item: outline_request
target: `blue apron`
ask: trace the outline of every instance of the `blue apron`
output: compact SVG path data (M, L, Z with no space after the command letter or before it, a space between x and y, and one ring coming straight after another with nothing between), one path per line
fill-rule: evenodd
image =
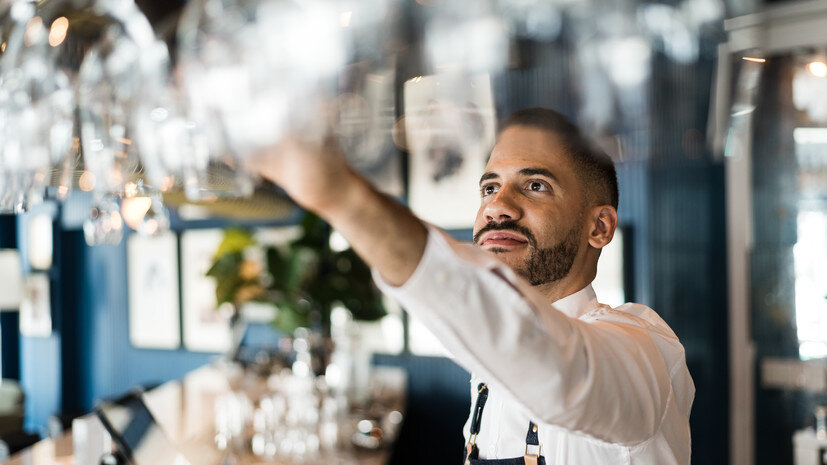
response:
M504 459L478 459L479 452L476 443L476 438L479 433L483 411L488 395L488 389L485 383L478 384L478 395L471 422L469 441L466 445L464 455L464 465L545 465L545 458L541 455L541 448L539 443L537 425L530 421L526 439L526 447L524 456Z

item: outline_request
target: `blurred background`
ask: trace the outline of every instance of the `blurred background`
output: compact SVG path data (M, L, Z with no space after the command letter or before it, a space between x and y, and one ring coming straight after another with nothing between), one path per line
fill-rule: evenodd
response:
M460 463L463 425L469 410L469 374L455 364L420 323L374 292L366 270L337 232L296 208L277 187L250 176L240 168L243 158L293 132L312 144L332 133L353 165L379 188L461 240L469 240L478 201L477 182L492 144L498 122L520 107L548 107L568 115L615 159L620 185L620 234L602 258L596 285L599 300L615 305L632 300L652 307L679 335L697 391L691 417L694 464L824 464L827 439L823 405L827 405L827 2L783 0L489 0L364 0L360 1L212 0L167 1L153 0L20 0L0 2L0 372L0 438L28 437L20 445L55 434L102 399L177 379L223 355L255 367L287 353L278 343L304 327L347 346L349 360L403 368L407 374L407 409L390 463Z

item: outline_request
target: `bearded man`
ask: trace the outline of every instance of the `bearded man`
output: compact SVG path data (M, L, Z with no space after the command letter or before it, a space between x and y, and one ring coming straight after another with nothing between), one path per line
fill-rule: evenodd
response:
M459 244L376 190L348 166L334 145L318 151L291 139L252 159L247 167L279 184L300 205L319 214L344 235L373 270L379 286L431 329L462 366L472 372L472 410L465 428L467 464L690 464L689 416L695 389L688 371L683 348L673 331L652 309L632 302L613 308L599 303L591 286L601 249L611 241L617 225L618 189L613 161L588 141L574 125L553 110L534 108L515 112L502 125L480 184L481 203L474 226L474 246Z

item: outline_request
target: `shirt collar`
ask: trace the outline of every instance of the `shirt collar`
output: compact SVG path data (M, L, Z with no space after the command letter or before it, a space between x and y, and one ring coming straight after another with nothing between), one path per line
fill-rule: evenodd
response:
M582 289L552 303L554 308L573 318L578 318L582 315L595 308L598 304L595 292L591 284L588 284Z

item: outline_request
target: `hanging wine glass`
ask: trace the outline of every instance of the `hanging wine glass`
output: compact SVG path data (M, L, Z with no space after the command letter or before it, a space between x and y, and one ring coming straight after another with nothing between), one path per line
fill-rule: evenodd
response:
M49 33L41 17L36 15L34 5L25 1L17 1L12 4L3 27L3 54L0 60L0 135L4 143L0 146L0 158L2 162L2 177L7 190L2 196L1 208L19 213L42 201L44 188L51 176L52 168L68 155L72 140L73 116L75 105L72 88L68 78L56 65L50 50Z
M351 166L376 184L379 188L392 195L402 195L404 191L401 180L401 160L394 146L392 135L396 117L396 79L398 62L402 53L410 47L404 34L403 6L386 0L363 0L357 1L341 2L339 21L342 32L348 39L348 61L338 75L337 94L329 106L330 129Z
M236 168L239 159L278 142L286 133L293 132L309 140L319 142L328 128L323 106L325 99L334 93L336 75L345 61L347 49L340 22L341 5L329 1L249 0L193 0L186 5L179 27L179 70L193 116L208 137L211 161Z
M141 160L144 175L147 182L162 191L170 191L180 180L184 161L192 147L191 126L187 120L184 107L177 90L171 86L166 86L150 98L146 98L138 100L135 122L135 139L140 150Z
M151 26L135 5L130 0L103 0L92 5L92 11L113 21L104 30L101 38L85 55L78 74L78 103L80 108L81 140L86 167L98 181L95 189L105 193L122 194L125 183L136 178L139 170L138 147L133 145L135 113L141 99L153 99L154 94L163 88L168 71L168 59L166 46L155 38Z
M494 108L491 93L491 77L503 72L507 62L510 36L508 26L499 15L495 3L490 1L465 1L461 2L447 2L427 8L427 18L425 26L425 47L427 63L431 73L427 78L408 83L406 90L420 87L420 92L426 89L425 95L418 99L408 100L406 94L406 115L408 111L408 101L429 129L429 136L436 139L437 146L441 141L447 146L454 146L463 153L482 149L487 152L493 140L494 122Z
M240 168L231 152L210 146L205 126L191 117L187 103L176 85L170 82L152 98L143 98L138 104L135 132L136 138L141 149L141 160L147 180L164 192L174 187L183 189L188 199L192 201L210 201L225 197L249 196L253 190L253 180ZM219 151L211 155L211 150Z
M121 216L116 197L111 195L105 196L96 193L91 212L90 217L85 220L83 224L84 237L87 244L91 246L100 245L118 245L122 239L123 233L123 220Z
M128 226L139 233L145 235L154 235L169 230L169 214L162 201L160 192L144 185L141 179L135 182L128 182L125 187L124 195L121 201L121 217Z
M100 0L83 3L80 9L105 24L97 41L89 47L79 67L77 88L80 125L80 138L85 168L94 183L95 204L84 227L88 243L109 243L122 237L122 220L127 219L126 212L132 213L130 226L140 232L150 234L168 229L169 220L158 191L143 183L142 176L151 177L151 181L166 189L172 186L173 175L165 164L157 159L159 148L148 143L146 148L141 145L145 138L138 137L141 125L152 115L145 102L157 102L161 100L169 75L169 61L166 45L157 39L148 21L131 0ZM122 197L123 218L114 199Z

